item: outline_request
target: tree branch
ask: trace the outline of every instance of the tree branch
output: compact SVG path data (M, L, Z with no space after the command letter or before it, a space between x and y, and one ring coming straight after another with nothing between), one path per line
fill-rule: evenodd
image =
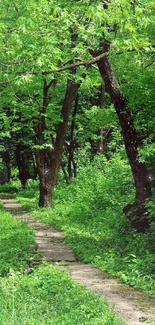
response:
M77 67L83 66L88 67L96 63L102 59L103 58L109 55L109 52L105 52L87 61L79 61L75 63L70 64L66 64L59 67L55 69L41 72L39 70L35 72L31 71L22 71L17 74L24 75L30 74L33 75L37 75L40 73L44 76L52 73L56 73L61 72L67 70L71 70ZM151 44L146 47L142 47L138 49L134 48L132 49L128 49L127 52L132 52L146 50L146 48L155 48L155 44ZM124 53L124 51L122 50L118 50L113 54L115 54L119 55ZM0 85L6 85L12 81L7 81L5 82L0 82ZM52 80L49 84L49 88L51 86ZM1 63L0 65L1 67Z
M77 67L81 66L85 66L87 67L94 63L95 63L104 57L105 57L109 54L107 53L103 53L98 56L90 60L86 61L79 61L75 63L70 64L61 66L58 68L51 70L41 72L39 71L35 72L27 71L23 71L18 74L26 74L24 75L28 74L37 75L39 73L40 73L45 76L46 75L53 73L61 72L67 70L71 70Z

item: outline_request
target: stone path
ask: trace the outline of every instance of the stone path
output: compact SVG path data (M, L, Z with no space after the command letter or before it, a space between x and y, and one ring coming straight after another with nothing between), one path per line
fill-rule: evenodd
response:
M1 199L4 205L5 209L12 213L15 218L26 222L30 227L34 228L36 236L36 242L38 245L38 252L41 256L46 257L48 262L55 262L58 267L65 270L71 277L74 280L80 284L101 296L101 298L106 299L112 310L117 313L122 320L128 325L143 325L141 324L155 325L155 300L150 298L150 297L139 290L130 287L121 283L118 279L112 278L109 274L100 271L91 265L78 262L72 250L64 242L63 234L50 226L46 224L36 220L26 213L21 206L16 200L7 198L8 199ZM65 261L64 265L59 264L60 261Z

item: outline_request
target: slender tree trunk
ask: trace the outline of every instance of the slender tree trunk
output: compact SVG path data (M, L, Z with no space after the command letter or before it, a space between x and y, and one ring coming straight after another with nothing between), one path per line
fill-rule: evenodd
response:
M33 151L32 153L32 157L33 171L33 179L36 180L37 178L38 172L36 162L35 155Z
M76 116L78 107L78 102L79 98L78 93L76 97L73 113L72 116L71 130L70 137L69 154L68 157L68 170L69 180L71 180L72 176L73 173L76 177L76 165L74 161L74 149L75 145L74 140L75 121ZM72 171L73 168L73 172Z
M55 180L52 179L52 162L51 158L52 154L51 150L47 148L48 149L36 150L36 157L38 173L40 183L39 184L39 206L42 207L51 206L52 204L52 197L53 189L55 184Z
M62 121L58 124L56 138L53 144L53 148L49 148L36 151L36 158L40 184L39 206L42 207L52 206L52 200L53 190L56 183L58 173L61 162L63 147L65 139L68 122L70 112L72 104L76 97L78 89L80 84L70 80L67 81L67 87L62 109ZM42 130L39 136L42 136L46 126L42 124Z
M112 69L109 57L107 56L100 60L97 64L101 75L104 81L106 90L109 94L111 98L112 103L114 104L121 128L125 146L127 154L133 175L136 192L135 200L134 204L130 204L125 207L124 210L125 213L131 222L132 225L137 231L142 232L149 227L149 223L146 214L147 212L145 207L145 203L150 199L151 195L151 186L148 173L145 162L141 162L139 159L139 150L141 145L141 141L135 128L133 120L131 113L129 109L129 105L127 100L121 92L119 86L117 79ZM104 51L107 52L110 46L108 42L105 42L103 50L93 52L93 55L100 54Z
M104 142L103 137L104 135L103 128L99 128L101 129L98 129L97 134L99 137L99 139L97 145L97 152L99 153L103 153L104 151ZM105 92L104 85L102 84L100 89L99 104L100 109L103 109L103 107L105 99Z
M105 89L103 83L99 88L99 93L97 98L96 98L92 96L89 97L89 99L91 103L93 106L97 106L101 108L99 109L103 109L105 98ZM95 151L98 153L103 153L104 149L104 145L106 141L106 139L103 140L104 136L104 132L103 128L99 128L97 131L97 135L99 138L96 144L95 145Z
M66 183L69 184L70 183L69 176L65 168L65 163L62 162L61 165L62 172L63 172Z
M26 183L28 178L28 173L26 164L25 153L25 149L24 145L23 145L19 143L18 145L17 143L14 153L15 153L15 157L19 173L19 178L21 182L22 187L24 188L26 187Z
M11 176L11 162L10 153L10 149L7 147L6 147L4 152L3 153L3 160L6 166L7 170L7 181L10 182Z
M97 134L99 138L98 142L97 143L97 151L96 149L97 153L103 153L104 151L104 143L103 139L104 133L102 128L100 128L99 130L98 128Z

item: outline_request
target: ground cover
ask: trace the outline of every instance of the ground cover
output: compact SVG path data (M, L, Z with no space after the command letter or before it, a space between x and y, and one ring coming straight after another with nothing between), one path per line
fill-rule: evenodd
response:
M105 270L118 277L124 282L141 289L155 297L155 277L154 273L155 253L155 224L152 222L150 230L143 234L137 234L131 227L129 223L122 213L122 209L128 202L132 202L134 194L132 180L129 166L118 158L109 162L104 162L104 174L99 165L82 168L80 174L69 186L61 182L55 189L53 209L37 209L38 195L37 189L30 184L28 189L23 191L19 191L17 197L25 208L32 212L33 216L63 230L66 236L66 241L74 250L78 258L86 262L90 262L98 267L102 270Z
M35 245L34 236L34 232L32 229L28 228L26 224L18 221L14 219L12 215L4 210L2 204L0 204L0 276L4 276L8 274L11 270L18 271L26 267L28 262L32 257L32 250Z
M118 325L120 323L114 315L108 311L108 306L99 299L99 298L77 285L62 271L58 270L55 266L49 265L45 265L36 268L31 274L19 275L9 275L11 276L0 281L0 307L1 305L0 319L1 325L59 325L86 325L90 324L95 325L103 324L104 325Z
M4 210L2 204L0 206L0 225L1 229L0 248L0 261L1 259L0 269L0 325L7 325L70 325L89 325L87 324L97 325L101 324L106 325L119 325L121 323L113 313L109 311L107 304L93 294L77 285L66 275L64 271L58 270L56 266L43 264L35 267L29 267L28 261L33 259L31 248L34 243L34 232L31 228L27 227L26 223L15 220L12 215Z

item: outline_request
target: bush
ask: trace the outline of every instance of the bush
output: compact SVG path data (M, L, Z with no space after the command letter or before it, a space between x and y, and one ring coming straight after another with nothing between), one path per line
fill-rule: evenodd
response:
M102 269L107 271L114 275L119 276L121 280L129 284L140 288L154 296L155 292L154 288L155 284L154 267L155 257L155 228L153 222L149 231L144 234L137 234L131 227L129 222L122 212L123 207L134 200L134 190L130 168L124 156L122 160L122 155L116 153L112 159L108 161L103 157L99 156L90 164L81 168L80 172L77 178L72 180L69 186L63 183L59 184L54 191L54 204L53 209L36 209L36 201L32 203L32 197L29 201L30 207L36 210L32 213L35 217L40 219L63 230L66 236L66 240L75 251L78 257L86 262L90 262ZM28 207L28 198L21 198L24 206ZM24 192L21 192L22 197Z

